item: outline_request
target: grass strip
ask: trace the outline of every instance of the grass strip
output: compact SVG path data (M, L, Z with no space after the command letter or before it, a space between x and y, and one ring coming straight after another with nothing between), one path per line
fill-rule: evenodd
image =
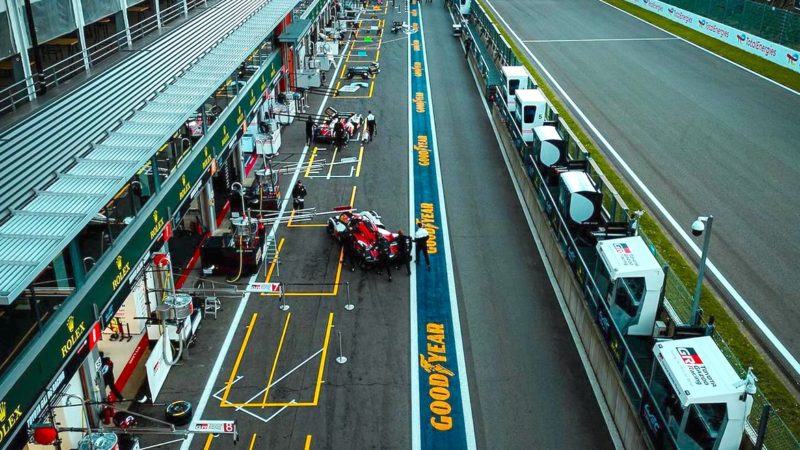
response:
M640 228L652 242L659 254L667 261L671 270L692 293L697 277L697 271L676 247L652 213L634 192L576 120L532 64L513 38L497 19L489 7L481 0L477 0L511 47L518 59L528 70L554 107L595 161L613 186L631 210L641 209L649 212L640 220ZM743 333L738 320L730 315L720 301L708 287L703 285L700 304L707 318L712 315L716 318L716 328L745 367L751 366L759 380L757 385L792 432L800 436L800 406L763 356ZM634 14L680 36L699 44L703 42L709 45L708 49L717 52L717 48L728 47L719 53L752 70L763 67L765 72L758 71L763 74L778 74L773 79L800 90L800 83L797 74L704 35L685 28L654 14L620 0L606 0L610 3ZM752 414L761 414L754 410ZM738 61L731 55L743 61Z

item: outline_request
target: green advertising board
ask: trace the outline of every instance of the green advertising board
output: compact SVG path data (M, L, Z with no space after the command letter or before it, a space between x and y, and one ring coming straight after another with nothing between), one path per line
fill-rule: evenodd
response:
M9 438L24 422L23 418L67 360L86 339L89 330L99 318L96 313L102 311L118 296L129 294L129 279L134 279L143 266L140 261L160 237L161 232L169 219L170 211L177 211L184 201L188 201L193 188L198 184L217 156L221 156L230 141L281 68L282 60L280 53L276 51L251 79L236 105L226 109L222 117L196 145L185 160L163 185L163 189L146 203L133 223L128 226L105 255L98 262L82 288L66 300L61 308L5 374L0 382L0 410L6 413L0 415L0 447L4 446Z

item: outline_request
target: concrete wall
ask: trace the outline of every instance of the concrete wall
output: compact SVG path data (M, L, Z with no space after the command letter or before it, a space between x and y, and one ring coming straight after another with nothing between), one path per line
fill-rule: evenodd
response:
M499 126L503 142L502 149L511 164L514 176L518 180L524 200L524 207L529 211L556 279L596 377L625 449L639 449L648 448L650 442L644 438L645 431L638 415L638 410L628 399L621 377L601 335L584 301L580 285L575 278L543 211L539 205L534 187L527 175L523 164L507 134L504 126ZM501 116L493 106L493 118L496 123L501 124Z

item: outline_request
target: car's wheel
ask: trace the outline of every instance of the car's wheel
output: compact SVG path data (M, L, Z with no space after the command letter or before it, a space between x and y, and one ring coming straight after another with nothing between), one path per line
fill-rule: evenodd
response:
M347 79L349 80L353 79L354 75L352 72L348 72L347 75Z
M193 412L193 408L190 402L182 400L178 400L169 404L166 408L165 413L167 422L177 425L184 425L188 424L192 417Z
M369 76L369 74L365 72L366 73L362 73L362 76L361 74L363 80L368 80Z

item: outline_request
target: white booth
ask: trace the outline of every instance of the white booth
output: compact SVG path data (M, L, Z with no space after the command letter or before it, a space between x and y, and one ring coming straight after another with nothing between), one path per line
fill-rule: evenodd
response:
M513 116L521 132L523 141L527 143L532 143L534 138L534 128L544 125L549 115L549 106L542 92L537 89L517 89L515 93L515 108Z
M555 166L566 164L568 157L566 147L566 142L563 140L556 127L549 125L544 126L538 126L533 129L533 142L532 154L536 162L540 165L542 169L546 170Z
M516 110L516 90L521 89L530 89L535 88L527 71L523 66L504 66L501 68L504 82L504 99L508 107L508 111L512 113Z
M710 336L685 339L658 341L652 349L654 357L650 386L656 405L662 412L666 421L667 429L681 449L739 450L747 418L752 408L753 396L756 392L755 379L749 373L745 380L741 379Z
M604 240L597 243L596 249L599 256L595 273L595 279L601 291L605 287L606 297L613 320L622 333L628 335L649 336L653 335L656 317L665 281L665 275L658 261L640 236Z
M561 173L559 177L559 207L569 226L598 226L602 219L602 193L598 191L594 183L584 171L567 171Z

